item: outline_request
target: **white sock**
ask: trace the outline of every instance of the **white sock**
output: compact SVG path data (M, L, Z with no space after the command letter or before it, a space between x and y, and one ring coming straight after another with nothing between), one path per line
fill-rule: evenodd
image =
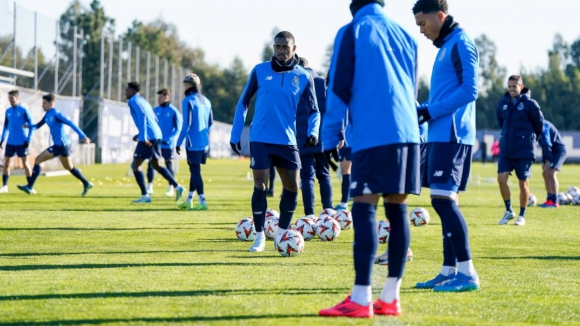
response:
M440 274L444 276L448 276L456 273L456 267L454 266L442 266Z
M472 259L467 261L462 262L458 262L458 272L469 276L476 274Z
M194 196L195 192L196 191L190 191L186 200L186 202L191 202Z
M348 203L342 202L339 204L344 207L348 207Z
M382 301L387 303L391 303L395 300L400 298L400 291L402 280L395 277L388 277L386 283L381 292L379 297Z
M167 192L168 190L168 192L173 190L173 186L171 185L169 185L168 188Z
M142 198L149 198L150 197L149 194L144 194L146 195L142 195Z
M358 304L364 306L369 306L372 300L372 295L371 286L359 285L354 285L353 290L350 297L350 300Z
M200 194L198 197L199 199L199 203L203 205L207 204L206 203L205 196L204 194Z
M148 182L148 188L152 188L153 184L151 181L149 184Z

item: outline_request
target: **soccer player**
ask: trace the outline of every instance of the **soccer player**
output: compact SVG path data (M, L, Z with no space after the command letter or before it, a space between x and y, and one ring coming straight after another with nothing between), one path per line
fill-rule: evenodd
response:
M319 315L370 318L373 314L399 316L401 311L399 294L410 240L410 232L407 211L407 194L420 194L419 169L419 132L415 102L417 80L416 75L417 43L405 30L383 13L384 1L354 0L350 6L353 17L352 22L340 29L335 40L335 46L331 64L326 117L321 137L331 146L339 142L338 132L347 116L347 108L352 137L348 138L352 151L352 175L351 194L355 200L352 209L354 232L354 258L355 280L351 295L338 305L319 311ZM376 208L379 198L383 197L386 214L391 224L388 277L378 299L372 304L371 277L375 253L377 249Z
M64 125L67 125L78 134L81 142L85 144L91 143L89 139L82 130L55 108L56 100L54 94L47 94L42 97L42 108L46 112L42 120L35 125L26 125L32 129L37 129L41 127L45 124L49 127L53 145L38 155L35 159L35 163L27 185L18 185L17 187L28 194L35 194L34 185L41 172L41 168L40 164L58 156L64 168L83 183L82 197L86 195L89 189L93 188L93 184L84 178L83 174L74 166L70 157L70 152L71 140L65 131Z
M259 64L254 67L236 108L230 141L231 149L240 156L241 145L240 140L248 108L252 97L256 95L255 109L250 136L251 168L253 172L254 188L251 203L256 233L255 241L249 252L262 252L265 247L264 225L267 206L266 186L268 182L271 166L275 166L282 181L283 189L279 207L280 213L278 234L288 229L297 205L298 185L298 175L301 165L296 137L296 114L300 99L305 102L308 112L308 128L306 142L306 147L315 146L318 142L320 122L320 115L317 104L313 78L306 70L299 66L299 57L295 54L296 48L294 35L287 31L282 31L275 36L273 45L274 55L270 61Z
M351 177L352 159L352 149L348 143L349 136L348 135L350 129L347 125L345 139L340 140L338 155L338 161L340 165L341 178L341 203L333 209L337 210L348 210L348 203L350 196Z
M328 161L324 154L322 145L323 140L319 139L317 146L306 147L306 140L308 136L309 120L309 110L308 103L304 101L300 101L296 115L296 138L298 145L300 156L301 167L300 172L301 188L305 214L309 218L316 219L314 213L315 203L314 204L315 197L314 190L315 176L319 183L321 200L323 209L332 208L332 187ZM311 74L314 81L316 96L321 118L321 126L325 120L323 118L326 111L326 89L325 80L317 75L309 66L306 58L301 57L299 65Z
M531 98L531 92L525 87L521 77L517 75L513 75L508 78L508 91L498 104L497 111L497 117L499 125L502 129L500 144L500 152L498 164L498 181L500 190L506 209L504 215L498 225L504 225L514 218L515 214L512 208L508 181L510 174L514 169L519 182L520 196L520 213L514 225L525 226L525 215L529 198L529 181L532 165L535 160L535 144L542 134L544 130L543 115L537 102Z
M147 191L145 180L141 167L144 160L149 159L154 169L158 172L175 188L176 196L176 202L180 199L185 188L179 185L168 169L159 165L159 159L162 157L160 143L163 136L156 117L150 104L139 94L140 86L139 82L129 82L127 87L125 93L133 120L138 129L139 133L137 137L138 142L135 151L132 167L136 181L140 188L142 197L132 202L137 204L144 203L150 203L151 199Z
M153 109L159 123L162 132L161 149L161 153L167 169L174 177L175 175L173 168L174 151L176 143L176 139L181 129L182 119L181 114L176 107L170 103L170 92L166 89L162 89L157 92L159 106ZM148 193L153 194L153 182L155 171L152 165L151 161L149 161L147 172L148 186ZM165 195L169 197L174 196L174 191L173 186L169 184L168 189Z
M428 106L417 110L419 123L429 122L428 137L426 147L426 160L422 167L422 187L429 187L432 206L441 219L443 238L443 265L440 272L434 279L416 284L416 288L427 288L435 291L450 292L477 290L479 286L479 278L474 267L468 237L468 226L456 202L459 191L465 191L470 172L473 146L475 142L475 104L478 94L478 52L474 43L448 12L447 0L419 0L414 5L413 12L421 33L431 40L439 50L432 74Z
M567 157L567 152L561 136L557 128L549 121L544 119L544 131L539 140L542 148L542 162L543 176L547 193L547 199L545 203L539 205L540 207L551 208L557 208L559 205L557 197L558 193L559 183L557 177L557 172L560 171Z
M176 151L180 155L180 147L184 139L186 139L187 160L190 172L190 189L186 201L179 206L178 208L199 211L208 209L205 196L203 180L201 174L201 164L205 164L207 158L209 146L209 131L213 123L213 116L211 103L205 96L201 94L202 86L200 79L197 75L192 73L184 77L183 84L185 91L185 97L182 103L182 107L184 114L183 126L176 145ZM195 192L197 192L199 201L198 205L193 206L192 201Z
M6 110L3 130L0 142L0 148L2 148L8 134L5 152L4 168L2 181L4 185L0 189L0 193L8 193L8 182L13 158L16 154L20 159L24 168L25 174L28 180L31 175L31 168L28 159L28 148L33 131L33 128L23 128L24 124L30 126L33 124L31 115L28 109L20 105L19 100L19 90L13 90L8 93L11 107Z

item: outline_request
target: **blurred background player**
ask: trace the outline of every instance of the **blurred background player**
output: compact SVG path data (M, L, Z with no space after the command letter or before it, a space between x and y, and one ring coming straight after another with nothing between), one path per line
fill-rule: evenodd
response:
M290 32L282 31L275 36L273 45L274 55L270 61L259 64L254 67L237 105L230 140L230 145L235 153L240 155L241 145L240 140L246 116L251 99L256 94L256 102L250 137L251 168L253 172L254 186L251 204L256 232L255 241L249 252L262 252L265 247L264 223L267 206L266 186L268 182L271 167L275 166L282 182L283 189L279 207L280 213L278 235L288 229L297 205L298 185L298 172L301 166L296 137L296 113L300 100L304 101L308 112L308 129L305 147L315 146L318 142L320 122L320 115L317 104L313 78L306 70L299 66L299 57L295 54L296 48L294 36Z
M352 150L352 170L351 194L355 200L352 209L354 232L354 258L355 280L352 292L343 302L333 307L319 311L320 316L371 318L374 314L397 316L401 314L400 298L399 294L410 240L409 218L407 212L407 195L420 193L419 168L420 164L419 133L415 100L417 80L416 73L417 43L408 33L383 13L384 1L354 0L350 6L353 17L352 22L340 29L335 40L335 47L331 63L326 120L323 126L323 139L331 146L339 142L339 131L348 115L352 136L348 139ZM381 196L383 199L387 217L391 223L388 277L378 299L372 304L371 280L373 264L377 248L376 207Z
M535 144L542 134L544 126L543 115L537 102L531 98L531 91L525 87L521 77L517 75L511 75L508 80L508 91L498 104L497 111L498 124L502 128L500 146L500 154L498 164L498 181L500 190L506 209L504 215L498 225L505 225L515 217L511 203L511 194L508 183L509 175L514 169L519 182L520 197L519 195L520 213L514 225L525 226L525 216L530 192L529 187L529 181L532 165L535 160Z
M544 132L540 137L539 142L542 148L542 161L543 177L547 194L547 199L545 203L539 205L540 207L551 208L557 208L559 205L557 197L559 189L559 183L557 177L557 172L561 170L567 156L567 152L561 136L557 128L549 121L544 119Z
M160 146L162 135L157 119L149 103L139 94L140 86L139 82L129 82L127 87L125 93L133 120L139 132L137 136L138 143L137 144L132 165L134 175L141 191L142 197L132 202L137 204L142 203L150 203L151 199L147 191L145 180L141 167L144 160L149 159L154 169L158 171L170 184L175 187L176 195L176 201L180 199L185 187L179 186L172 174L166 168L159 166L159 160L162 156Z
M275 181L276 174L276 170L274 166L273 165L270 169L270 173L268 186L267 191L267 197L274 197Z
M19 100L19 90L13 90L8 93L11 107L6 110L3 130L0 142L0 148L2 148L8 134L8 138L6 144L3 177L3 185L0 189L0 193L8 193L8 182L13 158L16 154L21 160L27 180L29 180L31 173L31 168L28 161L29 145L33 132L33 128L23 128L24 125L33 126L32 118L28 109L20 105Z
M181 113L179 112L177 108L170 103L170 92L166 89L162 89L157 92L159 106L153 109L154 112L157 117L162 134L161 147L161 152L162 156L165 161L165 165L168 171L175 177L175 173L173 168L174 150L176 146L176 139L181 129L182 121ZM153 184L155 172L150 160L149 162L147 172L148 186L147 190L149 194L153 194ZM174 195L173 185L169 184L168 189L165 195L170 197Z
M34 185L41 172L41 168L40 164L58 156L65 169L82 182L83 186L82 196L86 195L89 189L93 187L92 183L85 179L83 175L78 169L74 167L70 155L71 140L65 131L64 125L67 125L78 134L81 143L87 144L91 142L82 130L55 108L56 100L54 94L47 94L42 97L42 106L45 113L44 117L35 125L26 125L32 129L37 129L41 127L45 124L49 127L53 145L38 155L35 159L35 164L27 185L22 186L18 184L18 188L28 194L35 194Z
M320 187L320 196L323 209L332 208L332 186L328 160L323 152L323 140L319 139L318 144L310 147L306 147L309 124L309 110L308 103L301 100L296 113L296 139L300 154L300 159L302 167L300 173L301 188L305 214L307 218L317 219L314 214L315 202L314 185L316 176ZM306 58L301 57L299 64L313 77L315 88L317 101L321 119L320 120L321 127L324 122L324 115L326 111L326 89L325 80L317 75L309 66Z
M449 13L447 0L418 0L413 7L413 14L422 34L433 42L439 50L433 69L427 106L417 110L420 125L429 121L428 137L425 149L426 160L422 166L422 186L430 188L431 204L441 219L443 239L443 265L439 274L433 279L415 284L417 288L423 288L443 292L471 291L479 289L480 280L473 264L468 235L468 226L456 201L458 192L465 191L471 168L472 148L475 142L475 104L478 94L478 68L479 64L478 51L474 43Z
M201 94L202 86L200 79L196 74L188 74L183 81L183 87L185 90L185 97L182 103L182 107L184 114L183 126L177 142L176 149L177 153L180 154L180 147L184 139L186 139L187 160L190 172L190 186L189 193L185 202L179 205L179 208L199 211L208 209L205 196L203 180L201 174L201 164L205 164L207 158L209 146L209 132L213 122L213 116L211 103L205 96ZM199 201L198 205L193 206L192 201L195 192L197 192Z

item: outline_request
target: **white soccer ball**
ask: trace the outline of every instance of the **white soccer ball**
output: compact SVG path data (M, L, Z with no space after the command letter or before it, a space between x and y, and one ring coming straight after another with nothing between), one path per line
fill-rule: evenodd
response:
M255 238L256 233L253 218L251 217L246 217L239 221L235 229L236 235L240 241L253 241Z
M378 234L378 242L381 244L387 243L389 238L391 228L388 220L381 220L378 224L377 228Z
M303 237L305 241L308 241L312 239L316 234L316 228L315 223L312 219L305 217L304 218L298 219L294 224L294 230L300 233Z
M580 205L580 193L577 194L572 197L572 204L575 205Z
M531 194L529 196L528 202L528 206L536 206L537 202L537 197L535 195Z
M340 225L334 218L330 217L325 217L321 222L317 224L316 232L319 238L323 241L332 241L339 237L341 230Z
M560 205L568 205L570 204L572 200L570 195L568 193L564 193L562 192L558 194L557 198Z
M277 235L275 242L276 251L284 257L291 257L296 256L303 252L304 248L304 239L302 235L298 232L294 230L286 230Z
M567 193L571 195L571 196L580 195L580 188L576 187L577 186L573 186L568 189Z
M416 208L411 212L410 216L410 220L413 225L418 226L423 226L428 224L430 220L430 216L429 212L425 209L420 207L421 208Z
M278 226L279 222L278 218L272 217L271 217L267 219L266 220L264 227L264 233L267 239L274 239L275 236L278 230Z
M318 219L325 219L327 217L333 217L336 212L335 210L331 208L326 208L328 209L325 209L319 214Z
M339 224L341 228L341 230L347 230L352 228L353 221L351 212L347 210L340 210L334 214L333 218L336 219Z
M269 217L274 217L279 218L280 215L279 212L273 209L267 209L266 212L266 219L271 218Z

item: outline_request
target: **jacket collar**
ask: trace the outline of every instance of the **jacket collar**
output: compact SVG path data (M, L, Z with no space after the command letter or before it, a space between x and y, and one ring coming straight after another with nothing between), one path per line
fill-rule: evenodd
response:
M164 108L169 106L171 103L170 101L166 102L165 102L160 105L160 106Z
M449 15L450 16L447 16L443 25L441 29L440 33L438 37L433 43L437 48L441 48L448 39L447 37L451 34L458 28L459 28L459 23L455 22L453 16Z
M527 99L531 98L531 90L525 87L524 87L521 92L515 99L515 103L523 99ZM511 94L510 96L509 92L506 92L504 96L504 101L508 103L511 103Z
M290 71L293 70L298 64L300 60L298 55L296 53L288 66L281 63L277 60L275 56L272 57L271 63L271 67L275 73Z
M186 90L185 91L185 96L188 96L195 93L197 93L200 91L195 87L191 87Z

